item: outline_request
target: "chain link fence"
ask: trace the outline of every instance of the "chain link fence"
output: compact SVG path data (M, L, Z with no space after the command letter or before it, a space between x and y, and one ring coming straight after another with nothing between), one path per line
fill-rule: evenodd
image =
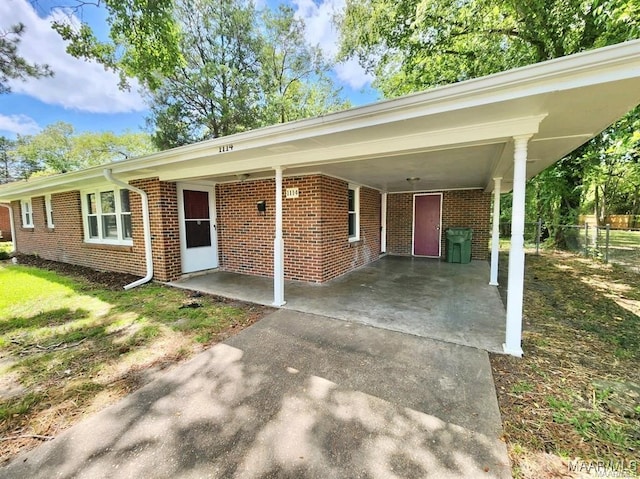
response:
M640 272L640 228L630 229L612 229L610 225L596 226L587 224L581 225L551 225L539 220L537 223L525 223L525 248L535 249L536 254L543 248L553 247L590 257L599 259L606 263L612 262ZM502 223L500 227L500 235L503 239L502 243L508 243L511 233L510 223Z

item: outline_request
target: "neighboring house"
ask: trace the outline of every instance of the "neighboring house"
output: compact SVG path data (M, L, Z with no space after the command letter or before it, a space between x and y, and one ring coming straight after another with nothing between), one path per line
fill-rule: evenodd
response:
M506 353L522 355L520 344L524 263L523 241L525 181L566 155L628 112L640 102L640 41L634 41L324 116L259 129L86 170L0 186L0 202L10 202L16 224L16 251L49 259L169 281L188 273L216 268L234 272L274 277L274 305L284 304L284 279L322 283L378 258L381 253L442 258L445 230L450 227L471 227L474 231L472 250L474 259L487 260L490 235L497 239L497 227L490 232L490 196L513 190L512 227L508 293ZM497 249L492 252L491 284L497 284ZM499 218L499 200L493 209L493 218Z
M0 241L12 241L11 226L10 213L8 208L0 207Z

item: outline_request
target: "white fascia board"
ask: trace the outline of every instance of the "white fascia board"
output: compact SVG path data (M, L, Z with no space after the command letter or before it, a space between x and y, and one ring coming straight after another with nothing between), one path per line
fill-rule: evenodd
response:
M318 165L369 158L390 156L410 152L446 149L455 146L492 143L514 136L537 133L540 123L547 115L536 115L522 118L514 118L435 131L431 131L391 138L385 138L329 147L322 147L308 151L297 151L265 157L258 156L244 160L234 160L229 156L230 161L216 164L195 164L191 167L182 165L178 168L169 168L159 173L159 178L164 181L174 181L182 178L233 174L239 172L259 171L279 166L285 167Z

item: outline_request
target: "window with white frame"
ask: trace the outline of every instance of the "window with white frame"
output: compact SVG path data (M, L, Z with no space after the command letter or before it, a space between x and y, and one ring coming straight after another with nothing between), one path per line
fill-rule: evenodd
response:
M46 215L47 227L52 229L54 228L53 213L52 202L51 195L46 195L45 198L45 211Z
M132 226L129 190L113 188L109 189L83 192L83 210L85 221L85 240L89 242L132 245Z
M350 185L348 187L348 233L349 241L358 241L360 233L360 215L359 200L360 186Z
M28 228L32 228L34 226L33 221L32 203L30 197L29 199L23 200L21 202L22 227Z

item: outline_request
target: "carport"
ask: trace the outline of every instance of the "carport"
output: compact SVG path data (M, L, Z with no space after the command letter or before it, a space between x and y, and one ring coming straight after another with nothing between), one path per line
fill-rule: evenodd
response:
M434 89L425 92L308 120L270 127L175 150L169 163L149 160L147 166L164 181L195 181L230 182L245 174L255 178L275 178L275 237L273 243L273 306L296 302L296 284L288 284L285 302L283 219L283 175L324 174L369 186L382 192L382 208L384 212L388 194L473 189L481 189L494 195L492 256L485 280L492 286L497 286L499 197L501 193L513 191L507 306L503 353L522 356L521 341L524 268L524 218L526 181L583 144L640 103L640 41L633 41ZM385 252L386 225L383 219L381 238ZM261 279L245 278L248 285ZM497 297L495 289L484 293ZM502 334L502 324L495 333Z
M489 265L482 261L473 261L468 264L447 263L438 259L386 256L377 261L326 283L316 284L290 281L286 282L287 302L284 308L368 325L494 352L502 352L502 344L505 332L505 311L496 288L488 284ZM170 284L178 287L268 305L272 303L272 280L268 278L216 271L187 278Z

